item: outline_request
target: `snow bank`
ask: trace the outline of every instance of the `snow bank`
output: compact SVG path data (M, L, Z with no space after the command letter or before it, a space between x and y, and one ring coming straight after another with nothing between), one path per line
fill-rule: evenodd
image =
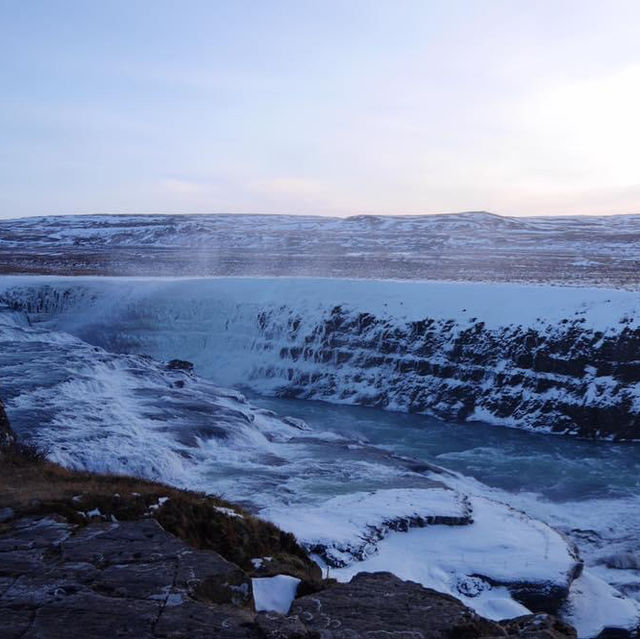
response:
M464 496L447 488L435 487L428 489L398 489L380 490L368 493L358 492L332 498L317 506L309 507L298 505L294 508L273 508L262 510L260 515L293 534L310 551L319 555L331 566L346 566L357 560L361 560L376 552L378 541L394 530L405 530L410 527L441 523L461 525L471 522L471 509Z
M554 589L561 591L569 587L578 562L577 556L562 535L545 524L502 504L479 497L472 497L473 523L465 526L432 526L411 529L407 532L392 532L377 544L377 553L365 559L331 571L332 575L342 581L347 581L360 571L373 572L389 569L398 576L455 596L484 616L495 619L526 613L527 608L513 599L514 592L519 599L525 589L550 592Z
M631 599L624 597L604 581L586 571L583 575L573 583L568 601L563 612L563 618L577 629L579 637L596 637L604 628L635 629L640 625L640 603Z

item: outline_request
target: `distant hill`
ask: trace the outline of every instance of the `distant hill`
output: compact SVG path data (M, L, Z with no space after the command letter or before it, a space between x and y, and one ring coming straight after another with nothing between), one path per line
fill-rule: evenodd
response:
M223 275L352 277L357 278L535 282L638 288L640 268L640 215L552 217L503 217L483 211L443 215L399 216L359 215L345 218L281 215L88 215L29 218L0 221L0 273L146 275Z

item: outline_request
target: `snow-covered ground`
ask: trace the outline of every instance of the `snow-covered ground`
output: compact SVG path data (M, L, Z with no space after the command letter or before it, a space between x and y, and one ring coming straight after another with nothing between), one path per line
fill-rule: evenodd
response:
M293 533L311 551L331 566L345 566L376 553L378 549L378 542L394 530L406 530L411 527L431 524L468 525L472 522L473 509L462 493L440 486L429 488L384 489L368 493L356 492L331 498L319 505L306 506L296 505L294 517L291 508L276 507L261 510L261 515Z
M405 216L356 216L345 218L275 215L110 215L42 217L0 221L0 272L119 275L293 275L337 277L545 282L624 286L638 289L637 264L640 257L640 216L509 218L482 212L445 215Z

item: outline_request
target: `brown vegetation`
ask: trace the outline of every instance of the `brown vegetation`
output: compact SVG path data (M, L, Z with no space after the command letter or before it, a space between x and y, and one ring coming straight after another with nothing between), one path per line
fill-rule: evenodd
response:
M13 517L53 514L81 527L96 519L125 521L149 517L156 519L164 529L198 549L212 549L250 573L256 573L250 559L268 556L274 559L259 570L261 576L279 573L287 573L303 579L308 590L317 588L321 579L320 568L311 561L292 535L217 497L178 489L159 483L126 476L104 475L66 469L49 461L35 448L12 442L0 447L0 508L12 508Z

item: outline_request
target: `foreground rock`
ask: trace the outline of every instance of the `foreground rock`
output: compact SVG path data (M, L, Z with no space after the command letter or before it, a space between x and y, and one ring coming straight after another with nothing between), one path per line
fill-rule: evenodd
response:
M196 551L163 530L155 520L90 525L79 530L57 518L25 518L13 522L0 538L0 636L4 638L19 637L32 638L132 636L139 637L252 637L251 586L248 575L213 551Z
M8 446L15 442L15 435L11 427L5 411L4 405L1 399L0 402L0 447Z
M411 582L402 581L390 573L359 573L350 583L339 585L312 596L303 597L294 603L289 618L289 628L293 627L293 620L298 621L301 628L327 639L354 639L360 637L381 637L391 633L399 637L422 637L432 639L495 637L520 637L556 639L575 637L575 630L547 615L533 615L505 622L497 623L486 620L471 611L454 598ZM275 615L264 615L257 621L269 637L277 638L281 628ZM287 637L295 636L290 632Z
M79 528L57 517L15 519L4 524L0 538L0 635L3 639L135 637L139 639L226 637L284 639L322 637L328 639L371 637L394 634L400 637L448 638L517 637L568 639L577 636L571 628L544 614L498 624L481 618L454 598L399 579L389 573L359 574L351 581L296 600L288 616L262 612L256 615L250 576L214 551L196 550L168 533L154 519L126 522L95 523Z

